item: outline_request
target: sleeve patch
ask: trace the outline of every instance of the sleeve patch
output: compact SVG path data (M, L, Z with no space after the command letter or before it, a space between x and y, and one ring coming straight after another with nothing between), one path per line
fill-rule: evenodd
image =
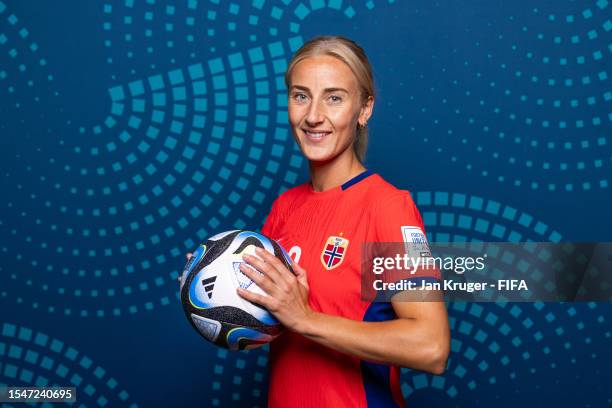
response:
M401 230L403 238L405 244L407 252L411 254L417 254L422 257L426 257L431 256L430 248L425 234L419 227L415 226L401 226Z

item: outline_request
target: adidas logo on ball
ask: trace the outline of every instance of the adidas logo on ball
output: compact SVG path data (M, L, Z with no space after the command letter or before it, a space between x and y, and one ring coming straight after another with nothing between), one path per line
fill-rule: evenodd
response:
M209 299L213 298L212 297L212 292L214 288L214 283L216 279L216 276L215 276L202 280L202 284L204 287L205 292L208 294Z

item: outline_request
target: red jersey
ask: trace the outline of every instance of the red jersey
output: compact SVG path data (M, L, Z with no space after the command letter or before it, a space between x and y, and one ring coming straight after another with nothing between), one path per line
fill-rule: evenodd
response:
M309 305L315 311L360 321L382 321L397 318L390 303L366 302L361 299L360 250L362 242L404 242L406 231L419 231L425 239L422 219L408 192L397 189L369 170L340 186L323 192L315 192L309 182L285 192L276 200L262 230L263 234L278 241L307 272L309 287ZM372 363L330 349L293 332L287 331L270 344L270 370L269 407L311 407L316 408L337 407L403 407L398 367Z

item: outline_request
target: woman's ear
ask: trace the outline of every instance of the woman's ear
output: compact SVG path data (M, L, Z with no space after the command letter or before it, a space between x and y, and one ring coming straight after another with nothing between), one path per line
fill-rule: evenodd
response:
M367 98L360 110L360 114L358 120L359 125L362 126L366 126L368 121L370 118L372 114L374 103L374 97L370 95Z

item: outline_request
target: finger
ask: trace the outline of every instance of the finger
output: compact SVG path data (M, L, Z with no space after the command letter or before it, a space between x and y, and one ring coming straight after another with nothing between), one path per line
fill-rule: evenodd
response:
M297 277L298 276L306 276L307 274L306 270L302 267L297 262L293 262L291 265Z
M280 282L284 282L284 284L289 285L293 276L293 275L286 267L277 257L266 250L258 247L255 250L256 254L262 258L265 262L270 264L274 269L274 271ZM275 276L275 281L280 287L279 281L277 281Z
M302 267L296 262L293 262L291 265L296 275L297 276L306 275L306 270Z
M239 267L242 272L256 284L268 294L272 294L277 287L271 279L264 274L261 273L244 263L241 263Z
M295 262L293 262L291 266L294 271L299 282L303 285L307 287L308 287L307 277L307 273L305 269Z
M280 277L278 272L270 262L266 262L265 259L260 258L260 257L247 254L243 254L243 258L245 262L252 266L259 271L265 275L277 286L284 285L284 281Z
M191 253L187 253L186 256L187 260L188 260L194 255Z
M266 308L268 308L268 303L269 297L255 293L252 292L241 288L237 288L237 291L238 295L249 301L260 305Z

